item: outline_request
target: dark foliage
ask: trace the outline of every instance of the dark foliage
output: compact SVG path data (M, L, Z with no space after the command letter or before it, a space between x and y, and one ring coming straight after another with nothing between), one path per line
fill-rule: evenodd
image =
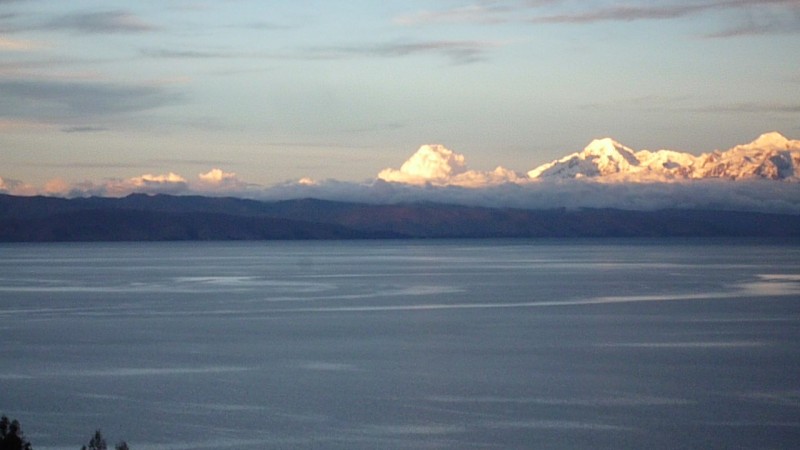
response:
M105 439L102 434L101 430L96 430L94 435L90 440L88 444L81 447L81 450L107 450L107 444ZM130 450L128 445L124 440L115 446L115 450Z
M96 430L94 435L90 440L88 446L84 445L81 450L107 450L107 445L105 439L104 439L100 430Z
M10 420L5 416L0 417L0 450L31 450L32 448L30 443L26 440L22 431L20 423L16 420Z

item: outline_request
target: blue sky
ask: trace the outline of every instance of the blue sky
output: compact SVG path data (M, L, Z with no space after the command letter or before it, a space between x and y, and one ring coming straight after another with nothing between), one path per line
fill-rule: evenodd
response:
M775 130L795 140L800 134L800 1L757 0L622 1L512 0L346 1L158 0L112 1L0 0L0 178L39 187L56 178L64 184L174 172L188 178L216 167L246 182L266 186L304 177L350 181L372 180L381 169L400 166L421 144L438 143L467 156L470 168L488 171L499 165L522 172L584 147L591 139L610 136L634 149L676 149L697 154L750 141L762 133Z

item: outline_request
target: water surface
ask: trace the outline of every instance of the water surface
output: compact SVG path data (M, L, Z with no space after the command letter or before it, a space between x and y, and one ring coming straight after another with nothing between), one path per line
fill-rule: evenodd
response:
M26 244L0 245L0 412L20 419L35 449L75 449L86 443L96 427L113 443L124 438L135 450L229 448L244 449L279 448L787 448L800 440L800 246L771 241L693 240L457 240L427 241L220 243Z

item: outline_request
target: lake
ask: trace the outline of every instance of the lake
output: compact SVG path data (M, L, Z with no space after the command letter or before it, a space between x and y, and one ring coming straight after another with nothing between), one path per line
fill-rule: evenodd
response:
M788 448L800 443L800 244L749 240L583 240L481 240L189 243L0 244L0 413L19 419L35 450L79 449L99 427L111 445L125 439L133 450L307 448L363 449L658 448Z

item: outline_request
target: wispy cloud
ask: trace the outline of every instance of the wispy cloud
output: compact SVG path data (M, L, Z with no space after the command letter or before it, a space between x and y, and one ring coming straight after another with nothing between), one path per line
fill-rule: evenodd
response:
M32 118L43 119L68 119L73 120L144 111L181 101L182 95L158 86L87 82L39 80L0 80L0 91L4 92L0 100L0 117Z
M91 126L72 126L68 127L62 128L61 132L70 133L91 133L107 131L109 129L105 127Z
M5 119L0 116L0 133L7 132L11 132L37 130L49 128L52 126L49 124L33 120L17 119Z
M121 10L112 11L90 12L70 14L54 18L40 28L55 30L65 30L82 33L93 34L122 33L136 33L154 31L159 28L144 20L135 14Z
M400 15L394 18L393 22L398 25L409 26L452 23L467 23L490 24L502 23L519 20L520 15L547 6L563 3L563 0L529 0L525 1L507 0L485 0L447 9L433 10L424 10Z
M571 23L576 24L606 21L625 21L670 19L682 17L709 9L714 6L707 4L680 4L676 5L664 4L645 4L628 4L626 5L614 5L582 11L540 16L529 19L530 23Z
M9 51L20 52L36 50L42 48L43 44L29 40L13 39L2 36L0 36L0 52L5 51Z
M793 114L800 113L800 104L780 103L743 102L745 103L722 104L706 106L692 109L693 112L716 113L782 113Z
M324 47L308 50L307 55L314 59L338 59L352 57L404 57L418 55L442 55L450 59L452 63L461 64L473 63L486 59L489 51L502 46L502 43L486 41L452 40L438 40L436 41L416 41L385 43L372 45Z
M740 11L740 23L720 31L704 34L705 37L720 38L747 35L800 32L800 3L796 0L717 0L713 1L681 2L661 2L657 3L641 2L631 2L623 4L609 4L582 10L533 16L528 21L535 24L583 24L612 21L623 22L678 19L716 11Z
M191 49L193 50L182 49L178 50L174 49L144 49L140 52L142 56L153 58L178 59L204 59L229 58L239 56L234 53L220 51L200 50Z
M747 36L800 33L800 1L792 2L765 2L777 4L772 7L751 8L746 15L742 15L739 23L722 30L706 34L706 38L733 38Z
M472 4L451 9L436 11L426 10L398 16L393 19L394 23L400 25L407 26L448 23L496 23L506 21L505 13L507 13L509 8L492 4Z
M706 37L719 38L749 35L800 32L800 3L796 0L709 0L652 2L641 0L631 0L624 2L601 1L576 3L562 0L506 1L500 0L492 1L488 0L442 10L426 10L398 16L393 20L395 24L406 26L458 23L491 24L513 22L526 22L532 24L589 24L601 22L629 22L679 19L717 11L737 11L741 13L740 22L720 31L705 34Z

